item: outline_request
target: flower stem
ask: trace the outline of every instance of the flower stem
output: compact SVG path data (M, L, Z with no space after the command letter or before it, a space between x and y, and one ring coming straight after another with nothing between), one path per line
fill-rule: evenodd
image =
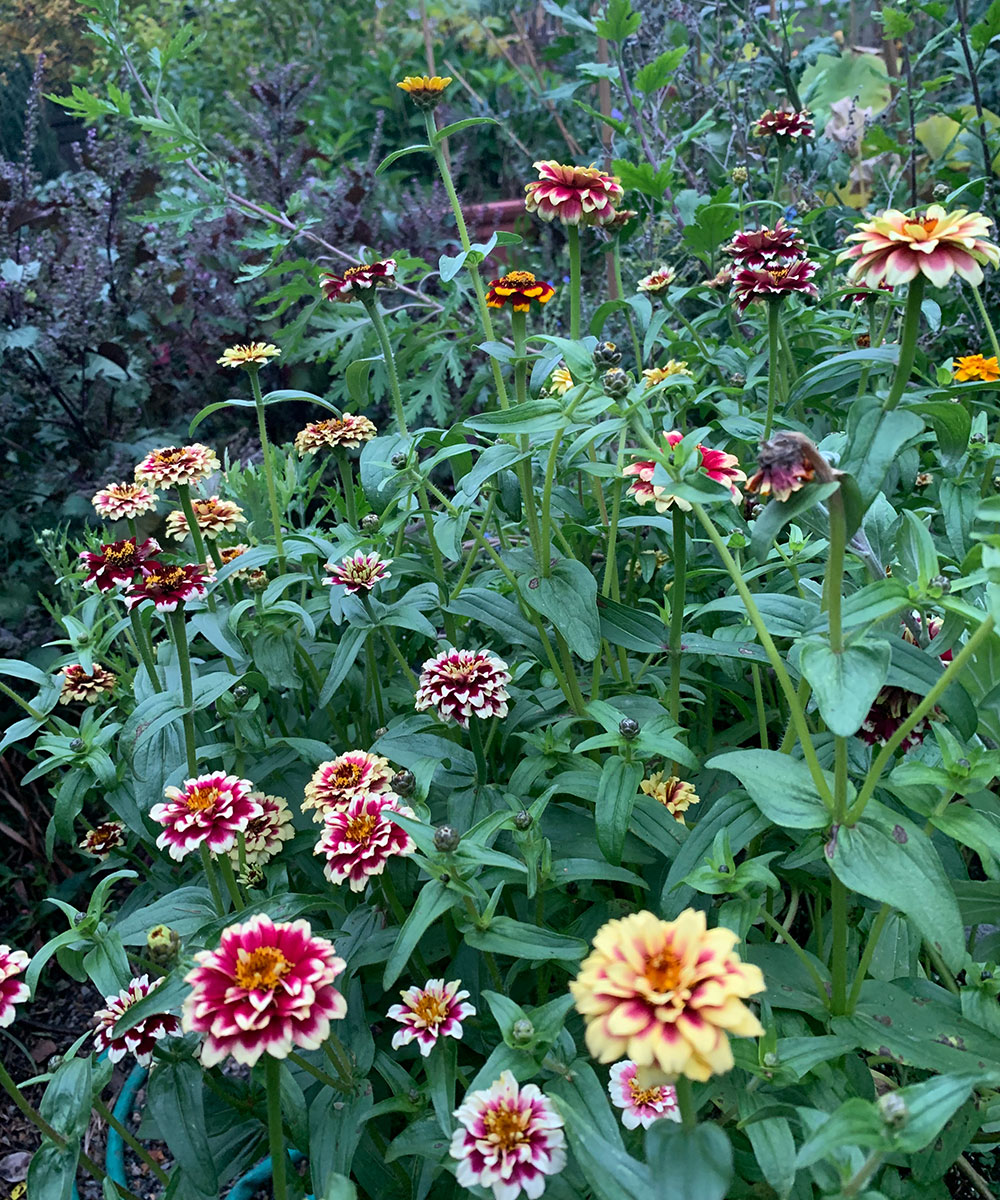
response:
M540 570L546 571L549 556L543 541L543 531L539 526L532 477L532 460L530 456L522 459L517 465L517 471L532 549ZM517 403L522 404L527 401L526 314L514 311L511 320L516 359L515 366L515 386ZM520 450L526 454L531 447L527 433L520 436ZM546 530L550 527L549 507L547 502L543 500L543 521Z
M381 347L384 361L389 378L391 399L399 433L405 437L409 434L404 412L397 369L391 343L383 317L378 307L377 297L373 292L370 297L366 297L363 301L367 314L373 325Z
M338 1036L332 1030L323 1045L324 1052L349 1091L353 1088L353 1071L350 1064L350 1059Z
M830 877L831 889L831 984L830 1009L832 1015L839 1016L846 1012L847 1002L847 957L848 933L847 888L832 872Z
M767 407L763 437L765 441L770 437L774 420L778 386L779 361L780 315L778 302L769 302L767 306L768 316L768 390Z
M259 437L262 450L264 471L266 480L272 524L277 555L279 573L283 573L285 564L281 524L278 505L271 450L266 428L265 406L256 369L248 369L248 375L255 404L258 423Z
M196 776L198 770L193 709L193 685L191 667L183 610L179 608L169 613L170 628L177 655L181 681L184 731L188 773L192 776Z
M369 679L372 686L375 702L379 727L385 725L385 716L383 699L378 669L378 665L371 638L367 637L365 643L366 661Z
M636 329L633 313L630 307L625 307L624 312L627 326L632 340L635 360L636 378L640 376L643 369L643 358L641 346ZM621 266L621 250L619 238L615 237L613 245L612 258L614 276L619 299L624 300L624 290Z
M94 1100L94 1109L110 1128L114 1129L119 1136L130 1148L133 1152L164 1186L168 1185L170 1181L169 1176L151 1156L123 1122L119 1121L99 1097Z
M245 907L228 853L221 853L217 857L221 870L223 881L233 903L234 911L238 913Z
M337 464L341 479L344 497L347 520L352 529L356 529L358 523L355 499L355 491L352 466L351 461L342 449L338 449L336 453Z
M199 853L203 869L216 911L221 917L226 911L211 855L207 843L203 841L199 847Z
M901 338L900 355L896 373L888 396L883 406L883 411L891 411L898 405L911 374L914 361L919 333L921 314L921 306L925 285L925 277L918 273L909 285Z
M40 721L45 721L45 714L43 714L26 701L12 689L0 680L0 694L5 695L16 703L27 712L32 719ZM155 682L155 676L153 678Z
M697 1125L697 1111L695 1107L691 1082L686 1076L679 1076L675 1082L675 1089L683 1127L687 1132L695 1129Z
M280 1080L281 1062L269 1054L265 1054L265 1077L266 1085L269 1146L272 1163L273 1200L287 1200L287 1190L285 1150L281 1111Z
M469 729L470 739L477 767L477 778L480 785L485 785L488 781L488 770L480 726L478 717L474 713L469 722Z
M679 720L680 710L681 643L686 589L686 566L687 532L685 513L675 504L672 510L672 542L674 577L670 595L671 616L670 637L670 664L669 713L674 723Z
M570 338L575 341L580 339L581 309L581 257L579 227L575 225L567 225L570 266Z
M289 1060L321 1082L326 1086L341 1092L349 1092L351 1087L349 1082L339 1081L321 1069L316 1067L298 1053L293 1051L288 1054Z
M993 351L993 355L1000 361L1000 344L994 327L983 300L978 286L972 286L972 291L982 319L985 325Z
M782 177L782 172L784 153L784 149L779 140L776 149L775 169L772 194L772 201L778 201Z
M208 558L204 539L194 511L190 493L190 485L178 483L176 486L182 509L186 518L188 529L194 543L196 553L199 563L205 563Z
M880 908L869 931L867 942L859 964L856 976L846 1003L845 1011L847 1015L852 1013L857 1004L860 992L891 909L888 904L883 903Z

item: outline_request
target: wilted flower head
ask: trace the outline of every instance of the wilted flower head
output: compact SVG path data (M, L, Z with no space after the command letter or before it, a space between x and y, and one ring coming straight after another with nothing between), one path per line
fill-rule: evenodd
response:
M418 108L425 110L436 108L442 99L444 91L452 81L452 77L425 76L407 76L395 86L405 91Z
M746 484L746 492L772 496L779 501L786 501L792 493L798 491L804 484L813 480L817 467L826 464L810 441L801 434L783 431L760 445L758 457L758 470Z
M506 688L511 678L506 663L488 651L446 649L423 663L414 708L420 712L432 707L443 722L452 719L464 728L468 728L469 718L507 717L509 697Z
M281 352L277 347L268 343L253 342L245 344L238 344L225 350L216 363L227 367L234 368L245 367L255 369L267 363L270 359L280 356Z
M125 844L125 826L121 821L113 820L108 820L96 826L87 832L79 845L80 850L101 860L106 859L112 851Z
M628 1056L640 1067L640 1083L667 1082L680 1075L703 1082L732 1068L734 1060L727 1035L758 1036L763 1033L759 1021L741 1001L766 989L760 968L742 962L733 951L739 935L722 927L708 930L705 913L687 908L674 921L664 921L645 911L606 923L595 935L592 951L569 987L586 1024L586 1044L591 1055L606 1064Z
M622 1110L622 1122L627 1129L634 1129L640 1126L647 1128L657 1119L669 1119L679 1123L681 1117L675 1088L668 1084L655 1084L644 1089L637 1084L637 1065L630 1060L624 1060L611 1066L608 1090L613 1105Z
M953 378L958 382L976 381L993 382L1000 380L1000 367L997 356L985 357L981 354L975 354L957 357L954 361L953 366Z
M392 1039L393 1048L403 1047L416 1039L422 1057L427 1057L440 1037L462 1038L462 1021L476 1013L476 1007L462 1002L468 999L469 992L461 989L461 981L457 980L445 983L443 979L430 979L423 987L413 986L400 992L403 1003L394 1005L388 1011L387 1016L401 1024L402 1028L395 1033Z
M975 287L983 282L982 264L1000 265L1000 247L986 239L993 222L981 213L960 209L950 213L935 203L928 207L923 215L908 216L899 210L886 210L869 221L860 223L845 241L857 243L840 252L837 262L853 260L847 278L873 288L883 281L893 285L909 283L920 273L935 287L943 287L956 275Z
M154 491L139 483L122 482L107 485L92 497L92 503L99 515L110 521L136 518L154 509L158 498Z
M164 487L189 485L200 482L220 468L220 462L213 451L199 442L186 447L166 447L151 452L135 467L135 479L140 482L147 482L155 486Z
M183 1004L183 1030L206 1034L200 1055L203 1066L212 1067L231 1055L237 1062L253 1066L264 1053L284 1059L294 1048L317 1050L329 1036L331 1020L346 1016L347 1002L332 984L346 966L330 941L314 936L307 920L276 923L262 913L224 930L217 950L196 953L196 967L184 977L193 989Z
M765 226L755 230L738 232L724 249L734 260L737 266L757 269L775 263L781 264L805 256L805 243L795 230L786 224L784 218L779 218L772 230Z
M657 772L641 782L640 789L646 795L654 799L664 806L668 812L683 823L683 814L692 804L700 803L700 798L694 790L694 785L673 775L665 779L662 772Z
M284 842L294 837L293 816L287 801L282 797L255 791L248 797L262 809L261 815L251 819L243 832L244 836L244 861L251 864L266 863L279 852ZM240 851L238 841L228 853L234 866L240 866Z
M774 110L768 109L757 119L752 128L753 135L759 137L776 137L782 144L812 138L815 134L809 110L794 111L782 109Z
M349 301L359 299L366 302L374 301L375 289L395 287L396 262L391 258L348 268L340 275L329 273L321 277L321 287L326 298L331 301Z
M92 671L86 672L81 664L70 664L62 668L63 681L60 701L65 704L74 701L81 701L89 704L94 703L104 694L112 692L117 682L116 675L99 664L94 663Z
M670 359L662 368L649 368L643 370L642 375L647 389L652 388L672 377L679 376L692 377L692 373L688 368L687 361Z
M345 557L340 564L329 562L324 565L330 576L322 581L326 585L343 585L348 594L372 591L376 584L391 577L387 568L393 560L383 560L377 552L366 553L360 550L352 556Z
M530 1200L536 1200L544 1193L546 1176L559 1174L566 1165L564 1122L540 1089L532 1083L520 1088L511 1071L505 1070L490 1088L470 1093L454 1114L461 1126L452 1137L450 1154L458 1163L456 1178L460 1186L492 1188L494 1200L516 1200L523 1190Z
M620 232L628 223L640 215L637 210L623 209L616 209L611 219L602 225L606 232L612 234Z
M662 513L674 505L684 512L692 510L690 503L681 497L668 494L662 485L652 483L656 466L655 461L641 461L625 466L622 475L634 479L626 494L634 497L641 506L652 501L657 512ZM714 481L729 487L734 504L739 502L740 494L736 484L746 480L746 474L741 470L736 456L698 444L697 448L700 458L699 467ZM663 431L663 437L670 451L684 439L681 431Z
M29 957L25 952L11 949L9 945L0 945L0 1028L9 1026L15 1018L15 1006L29 999L30 990L27 984L16 977L24 972L29 963Z
M140 543L131 537L114 543L102 544L100 553L81 551L79 557L89 572L83 583L89 585L95 584L102 591L110 591L117 585L131 584L144 568L144 564L162 549L156 539L148 539Z
M223 499L216 495L206 499L192 499L191 505L198 527L204 538L209 539L217 538L222 532L235 532L238 523L246 523L246 518L242 509L233 501ZM166 522L166 531L168 536L182 541L189 533L187 517L181 509L169 513Z
M779 302L792 293L798 293L816 299L819 295L818 288L811 282L819 266L807 258L782 264L777 263L757 269L745 268L736 269L733 276L733 294L740 312L744 312L750 303L766 301L772 303Z
M823 135L838 144L844 152L856 158L861 152L864 134L874 114L874 109L870 106L863 107L858 104L857 97L844 97L830 104L831 115L824 128Z
M732 282L733 276L733 272L731 268L726 267L719 270L715 275L704 281L704 285L714 290L724 288L728 288Z
M202 564L178 566L170 566L155 561L143 569L149 572L134 582L123 596L128 610L148 600L153 602L157 610L165 612L174 611L180 603L205 597L207 593L206 583L211 581L211 577L204 574Z
M489 307L500 308L508 304L517 312L528 312L533 302L540 305L547 303L554 294L555 288L549 283L537 279L532 272L518 270L509 273L501 278L490 281L486 296L486 302Z
M176 1017L166 1012L154 1014L142 1019L117 1038L113 1033L114 1027L129 1009L152 992L162 983L162 979L156 979L151 984L146 974L132 979L128 987L117 994L105 996L105 1007L95 1014L96 1028L94 1043L96 1053L107 1051L107 1058L114 1063L121 1061L127 1053L133 1054L140 1066L148 1067L157 1041L167 1036L180 1035L180 1023Z
M608 174L595 167L581 167L560 164L554 160L538 161L533 164L540 176L539 180L525 185L527 211L547 221L557 219L568 225L607 225L615 219L615 206L624 194L619 178Z
M238 833L246 831L251 821L264 815L264 808L254 797L253 785L250 781L219 771L184 780L181 787L169 787L165 789L166 802L154 805L149 814L152 820L165 827L157 839L157 846L167 850L172 858L179 861L205 843L214 853L226 853L234 847Z
M300 456L317 451L321 448L355 450L377 435L376 426L366 417L344 413L342 417L328 419L310 423L295 436L295 444Z
M319 765L305 788L305 798L302 805L302 810L315 809L314 819L321 822L327 813L345 807L353 799L359 796L389 792L393 774L392 769L386 758L360 750L351 750Z
M349 882L352 891L364 891L370 876L381 875L390 857L411 855L417 847L402 827L389 819L387 813L396 812L409 817L416 817L414 811L390 794L356 796L345 808L326 813L322 833L313 853L326 857L324 874L331 883Z
M651 273L639 280L636 286L638 291L652 295L657 295L666 291L676 278L676 272L670 266L661 266L658 270Z

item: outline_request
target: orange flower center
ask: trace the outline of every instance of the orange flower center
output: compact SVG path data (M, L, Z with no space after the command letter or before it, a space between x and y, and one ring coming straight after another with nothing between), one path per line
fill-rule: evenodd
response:
M339 764L331 774L331 782L337 787L348 787L357 784L362 776L362 770L358 764L351 762Z
M536 282L536 278L533 273L525 271L514 271L503 277L501 283L506 286L517 287L528 285Z
M362 844L368 841L379 822L378 816L366 813L351 818L348 820L345 832L347 838L356 843Z
M132 565L136 560L136 547L129 543L124 545L110 548L105 551L104 555L106 562L117 566Z
M243 554L244 550L237 546L223 548L220 552L220 556L224 565L232 561L237 557Z
M510 1151L526 1140L525 1128L531 1113L512 1108L503 1103L483 1114L483 1122L488 1140L497 1146L501 1151Z
M204 811L212 807L217 803L220 793L218 787L202 785L192 789L185 798L185 803L188 811L193 812Z
M347 268L343 274L343 279L350 279L369 274L371 268L363 265Z
M676 990L680 985L683 973L683 962L679 959L668 949L664 949L651 957L646 964L645 976L655 992L666 993Z
M446 1004L440 999L431 993L424 993L417 1001L413 1008L415 1015L428 1026L436 1025L445 1020L448 1014Z
M662 1091L660 1085L645 1089L640 1088L634 1075L628 1082L629 1095L634 1105L641 1107L662 1100Z
M146 577L144 585L147 590L161 589L166 590L178 587L184 583L186 577L183 569L179 567L167 567Z
M247 990L269 990L275 988L293 967L277 947L263 946L251 951L241 949L238 953L238 960L235 970L235 978L238 986Z

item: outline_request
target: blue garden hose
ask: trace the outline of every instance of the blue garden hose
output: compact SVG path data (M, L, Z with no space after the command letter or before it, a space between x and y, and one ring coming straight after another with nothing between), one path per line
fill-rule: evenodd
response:
M228 1200L251 1200L258 1189L272 1178L273 1170L270 1156L261 1161L256 1167L236 1180L228 1194ZM293 1163L298 1163L305 1155L292 1148L289 1153ZM306 1200L314 1200L311 1196Z

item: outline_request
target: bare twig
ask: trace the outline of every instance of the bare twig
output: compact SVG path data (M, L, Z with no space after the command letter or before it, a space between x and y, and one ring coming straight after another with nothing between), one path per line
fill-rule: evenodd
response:
M986 1180L964 1155L960 1155L956 1161L956 1168L967 1178L974 1189L983 1200L996 1200Z

